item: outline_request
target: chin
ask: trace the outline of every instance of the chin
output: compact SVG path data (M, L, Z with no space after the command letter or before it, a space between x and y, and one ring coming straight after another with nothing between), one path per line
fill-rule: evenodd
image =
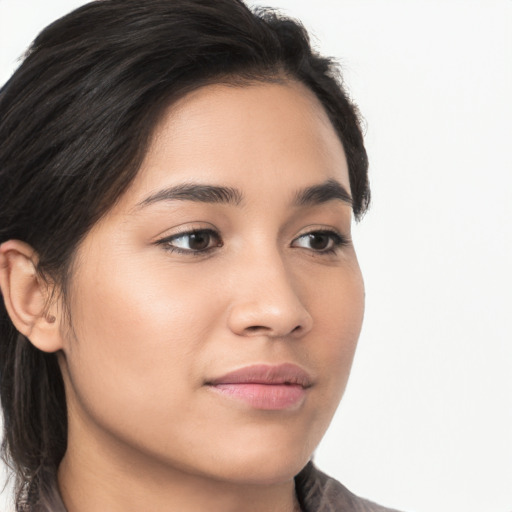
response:
M234 464L228 470L217 477L221 480L225 480L238 485L262 485L266 486L280 484L292 480L303 468L309 460L309 458L291 461L289 460L265 459L261 458L257 461L252 461L245 460Z
M303 439L284 438L277 436L273 439L264 439L263 434L259 439L252 442L237 445L233 444L226 450L222 460L217 459L216 470L217 474L221 473L220 478L243 484L260 485L276 484L291 480L300 472L310 459L317 444Z

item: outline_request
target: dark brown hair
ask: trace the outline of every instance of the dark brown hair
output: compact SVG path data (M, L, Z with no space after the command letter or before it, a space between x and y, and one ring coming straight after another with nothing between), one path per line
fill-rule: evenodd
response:
M325 109L343 145L347 156L354 215L359 219L369 204L368 165L357 110L346 95L334 62L312 51L306 30L299 23L268 9L250 10L239 0L96 0L49 25L35 40L18 70L0 91L0 243L15 238L32 245L39 257L39 272L65 289L70 262L78 243L130 184L136 174L158 117L169 103L197 87L220 82L242 85L256 81L297 80L313 90ZM18 511L27 500L31 510L50 511L60 510L56 479L57 469L67 447L67 413L64 388L56 356L39 351L13 327L2 302L0 306L0 397L4 421L3 457L15 472Z

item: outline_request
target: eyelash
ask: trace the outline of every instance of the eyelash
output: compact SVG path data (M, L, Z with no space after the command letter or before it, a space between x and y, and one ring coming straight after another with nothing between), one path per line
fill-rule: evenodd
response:
M195 229L166 237L157 241L156 244L164 246L165 250L169 252L194 256L199 256L204 255L224 245L219 235L216 231L209 229ZM349 239L333 230L323 229L309 231L301 235L294 239L292 243L304 238L314 236L328 236L333 246L326 249L318 250L310 249L313 253L323 255L336 253L342 247L349 245ZM172 245L172 242L183 238L201 234L206 235L217 240L217 244L207 248L197 250L180 248Z
M328 249L319 250L309 249L314 253L323 255L328 254L334 254L340 249L350 244L348 238L333 230L325 229L320 229L318 230L313 230L303 234L296 238L293 242L303 238L314 236L325 236L329 237L332 242L332 246Z
M193 230L187 231L170 236L157 241L157 245L163 245L166 251L173 253L175 253L196 256L204 255L219 247L222 247L223 244L218 233L211 229L195 229ZM199 250L189 249L184 249L171 245L172 242L180 239L181 238L190 237L194 235L198 235L200 234L207 235L217 240L219 242L214 246Z

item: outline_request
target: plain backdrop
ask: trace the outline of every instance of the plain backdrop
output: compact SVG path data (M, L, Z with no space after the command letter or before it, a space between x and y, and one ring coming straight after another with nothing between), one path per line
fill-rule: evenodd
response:
M366 318L348 389L327 435L316 453L317 464L358 494L407 512L512 512L512 203L512 0L273 0L254 4L270 4L303 21L321 52L338 58L349 90L364 115L373 194L372 209L353 232L366 282L367 296ZM86 2L74 0L0 0L0 83L8 79L20 55L38 31L55 18Z

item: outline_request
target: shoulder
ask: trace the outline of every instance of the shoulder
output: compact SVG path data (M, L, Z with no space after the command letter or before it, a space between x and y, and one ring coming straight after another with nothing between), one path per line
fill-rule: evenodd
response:
M352 493L339 482L320 471L311 462L296 476L296 490L303 512L399 512L395 510L386 508L364 499L357 496Z

